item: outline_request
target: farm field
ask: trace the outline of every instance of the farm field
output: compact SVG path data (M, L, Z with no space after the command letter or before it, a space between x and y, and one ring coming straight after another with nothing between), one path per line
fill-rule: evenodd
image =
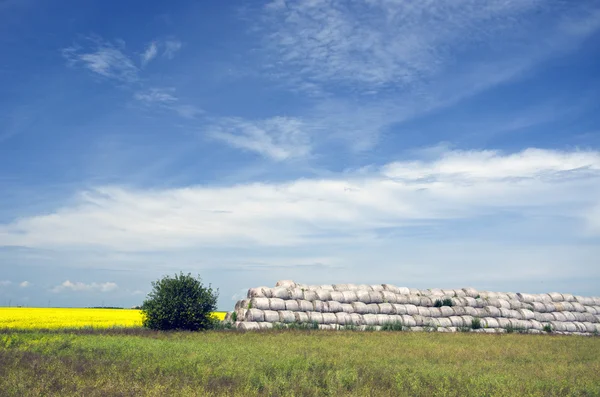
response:
M502 335L398 332L316 331L289 330L256 332L212 331L200 333L178 332L156 332L139 328L66 331L0 331L0 389L7 396L70 395L101 396L106 395L135 396L139 395L162 396L167 395L302 396L345 395L368 396L600 396L600 337L586 337L509 334Z
M123 327L141 327L142 323L142 318L141 311L130 309L65 308L5 308L0 308L0 329L6 328L11 329L54 329L77 328L100 328ZM221 320L225 318L225 312L216 312L212 314Z

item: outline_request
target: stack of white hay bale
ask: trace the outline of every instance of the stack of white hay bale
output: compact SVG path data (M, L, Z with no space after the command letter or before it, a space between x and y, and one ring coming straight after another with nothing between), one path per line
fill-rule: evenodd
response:
M292 324L303 324L316 326L320 329L339 329L378 330L385 329L386 325L399 324L405 330L449 332L461 331L495 333L511 331L534 333L552 332L558 334L596 335L600 333L600 297L584 297L558 293L541 294L509 293L483 291L467 288L449 290L435 289L422 290L385 284L375 285L338 284L332 285L304 285L288 280L278 281L274 288L262 287L248 289L247 299L236 302L235 311L227 314L226 320L233 321L237 329L254 330L288 326Z

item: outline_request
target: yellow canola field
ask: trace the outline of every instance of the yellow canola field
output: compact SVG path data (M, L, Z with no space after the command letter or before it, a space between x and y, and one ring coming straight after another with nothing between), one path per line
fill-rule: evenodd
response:
M0 308L0 329L46 329L79 328L141 327L142 323L142 315L140 310L126 309L98 309L76 308ZM213 316L223 321L225 316L225 312L214 312Z

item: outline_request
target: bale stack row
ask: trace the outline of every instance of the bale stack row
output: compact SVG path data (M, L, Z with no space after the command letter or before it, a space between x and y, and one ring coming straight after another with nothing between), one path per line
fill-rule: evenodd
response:
M292 324L317 324L319 329L333 329L352 328L362 330L370 329L379 330L390 324L399 324L412 331L433 330L440 332L468 331L473 332L498 333L512 331L535 333L552 332L558 334L596 335L600 333L600 298L576 296L570 294L552 293L544 294L508 293L480 291L473 288L451 289L430 289L422 290L385 284L371 285L342 284L328 285L304 285L288 280L278 281L274 288L262 287L249 289L247 298L236 303L234 312L227 313L226 320L235 320L235 325L238 329L247 330L265 329Z

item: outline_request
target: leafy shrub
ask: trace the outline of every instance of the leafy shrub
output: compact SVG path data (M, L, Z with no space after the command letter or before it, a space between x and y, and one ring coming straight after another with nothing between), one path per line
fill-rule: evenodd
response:
M472 319L471 326L472 329L478 329L482 328L481 323L481 319L476 317Z
M543 331L550 333L552 332L552 325L550 324L545 324L543 327Z
M383 331L402 331L403 329L403 327L402 322L398 321L390 323L388 323L384 324L381 329Z
M444 306L453 306L453 303L451 298L446 298L442 300L438 299L437 298L434 304L434 307L438 308Z
M200 278L196 279L189 274L180 273L173 278L166 276L152 284L153 289L142 305L143 326L154 330L184 330L197 331L212 328L217 320L211 317L211 312L215 311L218 295L218 290L214 291L211 287L205 288L202 284Z
M237 312L234 311L232 314L231 318L233 322L236 322L237 320Z

